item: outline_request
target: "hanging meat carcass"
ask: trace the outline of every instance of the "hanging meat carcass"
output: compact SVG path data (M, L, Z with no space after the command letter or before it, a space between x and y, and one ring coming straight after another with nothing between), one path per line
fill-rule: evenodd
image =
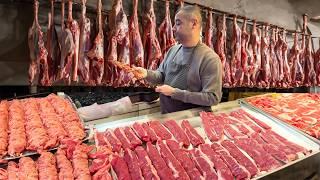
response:
M159 63L160 63L162 55L161 53L161 49L157 37L155 29L156 29L156 19L153 6L153 0L150 0L148 6L147 11L144 16L145 20L144 29L143 44L145 52L145 60L146 68L149 69L153 70L157 69Z
M82 82L86 84L89 84L90 76L90 62L89 58L87 54L89 51L91 47L90 33L91 29L90 24L90 19L86 17L86 0L82 0L82 10L81 17L79 25L80 25L80 30L79 49L78 69L78 71L79 77Z
M313 58L314 53L311 48L311 37L309 36L307 36L307 41L306 39L307 45L306 43L305 58L305 74L304 85L308 87L317 85L316 84L316 73L314 69L314 56Z
M32 85L36 85L39 81L40 85L46 86L51 85L51 83L49 75L49 69L47 59L48 53L43 40L43 33L39 24L38 19L38 14L39 2L36 0L34 2L34 19L32 27L29 29L28 36L28 41L30 56L31 61L29 67L29 83Z
M51 11L49 14L48 18L48 22L47 39L46 46L48 53L47 59L49 70L49 76L50 82L54 82L57 74L58 68L58 64L60 57L60 49L58 39L57 32L55 28L54 17L54 0L51 0Z
M230 63L229 59L226 58L226 16L225 14L221 15L223 16L217 17L217 32L216 36L217 36L214 48L215 48L215 52L219 55L220 58L222 63L223 73L223 87L227 88L231 87L232 83L231 80Z
M209 47L213 49L212 36L213 38L213 24L212 26L213 21L212 12L209 10L207 10L207 20L205 28L205 44Z
M64 0L61 3L61 35L60 40L61 56L59 72L58 78L59 76L59 80L63 80L69 84L71 83L71 75L73 60L74 50L75 46L71 30L69 28L65 28L64 19L64 14L65 6L64 8L65 3Z
M134 74L127 71L127 69L130 69L130 65L129 42L129 37L128 22L127 17L123 9L122 0L115 0L112 9L109 21L110 30L111 30L109 39L108 52L106 58L105 70L104 74L104 80L107 85L113 85L114 87L123 86L129 86L130 84L135 82Z
M277 38L274 50L275 51L276 59L276 60L278 64L278 79L275 86L281 88L279 87L283 87L282 86L284 75L283 71L284 67L283 53L282 49L284 41L283 42L283 37L281 36L280 31L276 31L276 35L275 35Z
M68 3L68 18L66 23L66 27L71 31L74 43L74 47L73 51L74 51L72 59L73 59L72 76L72 81L78 82L78 66L79 48L80 30L79 26L77 21L73 19L72 14L72 7L73 5L72 0L69 0Z
M319 47L316 53L315 54L314 58L315 62L316 80L317 78L317 86L320 86L320 38L319 41Z
M279 80L279 64L275 50L276 44L276 35L278 32L278 30L276 29L272 29L272 32L270 42L269 48L270 56L270 70L271 74L270 83L270 87L274 88L278 82Z
M102 22L101 11L102 5L101 0L97 0L97 12L98 30L99 28L98 33L93 43L93 46L91 50L87 54L89 58L91 63L90 71L91 77L90 79L91 83L89 84L97 85L101 85L102 80L104 71L104 36L102 26Z
M231 63L231 72L232 82L232 86L235 87L242 84L243 78L243 71L241 67L241 30L237 23L237 18L235 15L233 18L233 25L232 44L231 48L232 52Z
M263 36L261 40L261 77L260 81L258 85L261 88L269 88L271 76L270 65L270 58L269 39L269 35L268 31L269 29L269 25L265 25L267 26L263 26L263 30L262 35Z
M173 33L171 20L170 13L169 4L169 0L166 0L165 4L166 8L166 10L165 17L163 21L160 25L159 30L159 42L161 47L162 57L163 55L162 60L163 58L165 53L176 43L174 37Z
M249 46L249 42L250 36L246 29L247 29L246 23L247 25L247 19L245 18L243 22L241 38L241 66L244 74L243 81L243 83L239 86L249 87L251 83L250 79L251 75L249 69L249 63L252 64L253 64L253 57L252 46Z
M283 36L281 40L282 40L282 51L283 67L283 77L282 86L283 88L287 88L291 86L291 71L290 66L288 60L288 46L286 38L286 32L284 29L283 34Z
M261 72L261 32L259 28L258 30L256 26L256 22L254 19L253 25L253 29L251 35L250 41L250 45L252 48L253 56L253 60L251 63L249 60L249 71L251 75L252 73L250 80L251 78L251 85L249 86L253 87L253 86L258 84L259 79Z
M301 51L298 44L298 35L296 32L294 35L294 43L289 53L289 65L291 62L292 66L290 68L291 70L292 86L297 87L301 85L303 83L304 79L304 75L302 67L300 63Z

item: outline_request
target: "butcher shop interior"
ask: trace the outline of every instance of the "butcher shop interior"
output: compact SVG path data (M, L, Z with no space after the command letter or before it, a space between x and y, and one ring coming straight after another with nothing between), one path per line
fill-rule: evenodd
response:
M256 179L320 180L320 0L280 0L276 1L254 0L37 0L1 0L0 8L0 180L49 179L119 180L142 179L164 180L173 179L237 180Z

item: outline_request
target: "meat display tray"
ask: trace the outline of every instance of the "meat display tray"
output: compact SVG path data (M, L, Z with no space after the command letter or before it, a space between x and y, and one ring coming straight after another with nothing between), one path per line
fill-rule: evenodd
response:
M239 102L241 105L245 107L253 110L269 118L269 119L274 121L280 125L281 123L281 125L291 129L294 129L296 132L301 134L305 136L311 140L316 142L320 142L319 141L317 138L313 137L299 129L298 128L275 117L269 113L249 103L244 99L240 99ZM265 96L263 95L258 95L261 96Z
M0 164L6 163L6 161L18 159L22 157L38 155L39 153L35 151L30 151L26 150L19 156L13 156L7 155L3 157L0 161ZM79 119L80 119L82 124L84 125L86 136L82 141L85 142L92 138L93 134L93 127L91 126L85 126L85 124L82 118L79 115ZM16 99L20 99L36 97L35 98L45 97L51 93L43 93L41 94L28 95L26 96L16 97ZM70 97L62 92L58 92L57 95L64 98L70 102L75 110L76 112L76 106ZM46 150L48 151L53 151L57 150L58 146L57 147ZM9 99L7 100L11 100L13 99Z
M320 142L316 139L309 137L293 128L271 118L249 107L238 104L237 106L227 109L222 110L218 110L217 113L223 112L227 113L236 109L241 108L253 116L257 118L261 121L267 124L271 127L273 131L279 134L288 140L297 144L311 151L311 153L304 155L300 155L298 159L285 164L278 168L267 172L261 173L254 177L254 179L266 178L267 176L280 171L281 170L289 168L298 163L314 158L319 155L320 147ZM201 119L198 113L202 110L196 109L184 111L162 115L158 115L152 116L152 115L130 118L96 125L95 127L99 132L103 131L107 129L114 129L118 127L123 127L132 125L135 122L145 122L153 120L158 120L162 122L169 119L173 119L179 124L183 119L188 119L190 123L198 132L202 137L204 137L206 142L210 142L208 138L206 137L204 129L202 127Z

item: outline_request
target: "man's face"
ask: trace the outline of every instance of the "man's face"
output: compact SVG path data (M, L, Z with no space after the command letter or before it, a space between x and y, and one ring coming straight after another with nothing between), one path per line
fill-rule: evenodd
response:
M177 13L175 17L175 23L173 27L173 30L175 38L179 43L183 43L184 42L192 37L192 34L194 29L192 20L184 14L185 13L181 11Z

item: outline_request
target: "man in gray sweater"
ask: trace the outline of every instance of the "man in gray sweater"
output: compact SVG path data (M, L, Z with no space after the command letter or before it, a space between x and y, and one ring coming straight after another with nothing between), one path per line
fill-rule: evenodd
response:
M160 93L160 104L162 113L167 113L189 109L191 108L202 107L206 110L210 110L210 106L218 104L220 102L222 94L222 66L219 56L210 48L201 42L201 38L202 20L200 10L197 6L183 6L177 13L175 17L175 24L173 28L174 34L178 44L169 49L158 69L154 71L141 68L136 68L148 82L159 86L154 90Z

